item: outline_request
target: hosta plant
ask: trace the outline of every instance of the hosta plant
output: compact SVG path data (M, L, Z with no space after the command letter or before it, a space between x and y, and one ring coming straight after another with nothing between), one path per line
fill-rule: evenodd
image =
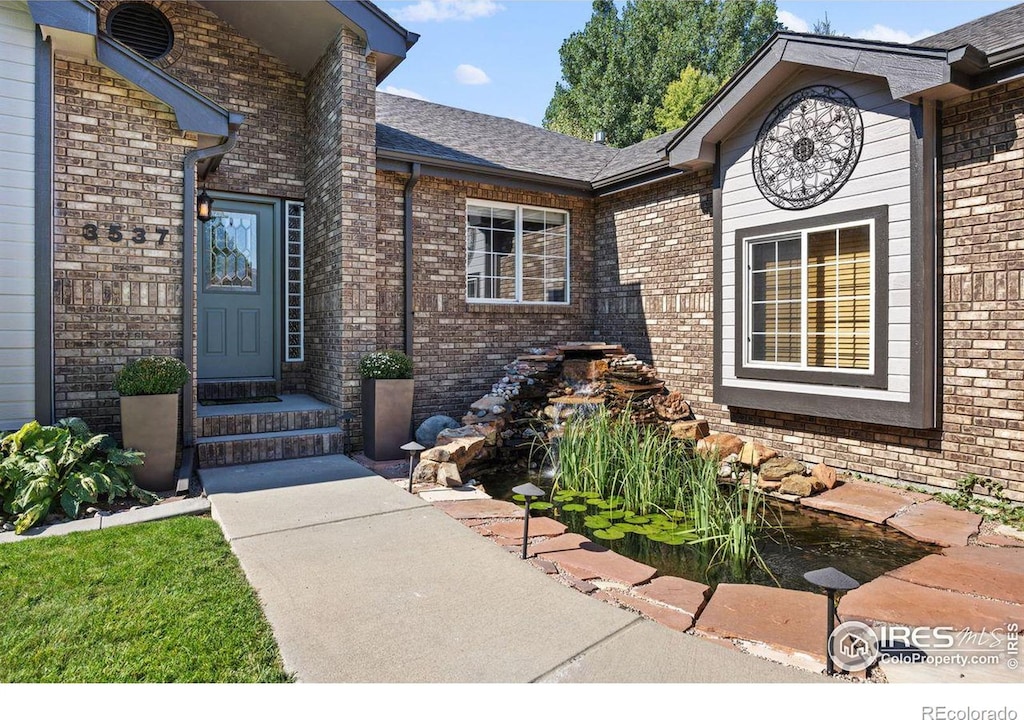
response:
M69 518L77 518L83 504L113 501L128 496L148 505L159 498L134 484L130 468L143 462L143 453L119 448L113 438L106 434L93 435L84 421L70 417L52 426L42 426L33 420L19 430L0 439L0 497L3 514L14 519L15 532L21 534L38 523L57 507Z

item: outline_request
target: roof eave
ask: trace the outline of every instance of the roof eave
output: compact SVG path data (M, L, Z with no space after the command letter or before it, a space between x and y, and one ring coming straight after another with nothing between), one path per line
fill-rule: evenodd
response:
M966 77L976 71L980 53L975 48L960 48L957 52L841 38L833 38L777 32L723 87L667 146L670 166L694 169L711 166L714 161L714 145L742 119L744 109L757 102L777 84L765 80L778 79L800 65L881 77L885 79L893 98L906 99L918 97L932 89L953 85L966 92L971 89ZM764 88L762 93L755 92L758 87Z

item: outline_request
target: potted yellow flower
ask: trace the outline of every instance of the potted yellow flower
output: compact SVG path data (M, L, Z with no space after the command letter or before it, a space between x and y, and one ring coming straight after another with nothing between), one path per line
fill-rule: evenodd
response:
M179 393L189 376L185 364L173 357L145 357L130 362L119 371L113 386L120 396L122 437L124 447L141 451L146 455L143 465L131 468L138 487L153 491L173 490L175 486L174 473L178 444Z

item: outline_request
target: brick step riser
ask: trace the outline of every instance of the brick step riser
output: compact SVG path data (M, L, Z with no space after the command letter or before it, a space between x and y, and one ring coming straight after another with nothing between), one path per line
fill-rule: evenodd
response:
M338 411L332 410L295 411L245 414L199 418L199 437L206 438L229 435L238 435L258 433L338 427Z
M205 443L197 445L199 467L217 467L305 457L312 457L343 453L344 437L340 431L336 433L280 438L267 438Z
M199 401L206 400L246 399L264 396L279 395L280 383L274 379L266 381L253 381L201 382L197 383L197 393Z

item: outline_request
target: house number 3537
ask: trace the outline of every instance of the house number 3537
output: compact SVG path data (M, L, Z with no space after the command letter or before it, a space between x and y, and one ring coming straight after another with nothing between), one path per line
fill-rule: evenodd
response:
M130 227L116 223L101 225L93 223L88 223L83 226L83 238L89 241L97 241L102 238L114 243L125 241L141 244L151 241L151 236L145 227L139 226ZM158 245L162 245L170 231L166 228L157 227L152 232Z

